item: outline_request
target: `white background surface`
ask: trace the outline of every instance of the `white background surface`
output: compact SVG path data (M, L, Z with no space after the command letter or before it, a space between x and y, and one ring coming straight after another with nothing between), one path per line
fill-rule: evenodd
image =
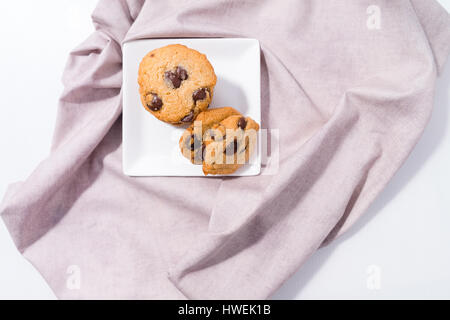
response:
M447 63L445 70L438 82L433 116L421 140L405 164L365 215L347 234L329 246L318 251L273 297L279 299L346 298L379 299L402 298L450 298L450 63ZM93 29L89 17L96 4L96 0L24 0L20 1L0 1L0 35L2 40L0 55L0 86L1 90L0 125L0 197L4 194L8 183L25 179L42 159L48 155L56 113L57 101L62 89L60 79L69 51L87 37ZM40 275L16 250L3 223L0 221L0 298L51 299L55 297ZM379 271L380 287L372 288L366 284L378 276L374 271ZM439 1L450 11L450 0Z

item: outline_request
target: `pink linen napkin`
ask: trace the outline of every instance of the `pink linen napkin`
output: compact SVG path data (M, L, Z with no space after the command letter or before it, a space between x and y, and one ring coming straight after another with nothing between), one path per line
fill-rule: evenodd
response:
M175 1L171 0L102 0L92 15L96 31L70 54L63 79L65 90L60 100L58 116L51 153L26 181L11 185L2 202L0 212L19 250L43 275L57 296L62 299L117 298L155 299L257 299L269 297L316 250L349 228L366 209L401 165L418 140L430 116L435 80L450 51L450 17L435 1L409 0L309 0L260 1L224 0ZM121 168L122 43L138 39L171 37L248 37L260 39L262 54L262 128L279 129L279 167L276 173L241 178L125 177Z

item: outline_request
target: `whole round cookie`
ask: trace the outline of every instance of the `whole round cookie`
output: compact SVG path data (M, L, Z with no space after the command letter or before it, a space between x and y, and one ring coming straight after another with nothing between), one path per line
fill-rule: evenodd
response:
M139 90L143 106L156 117L160 120L174 124L191 123L199 113L207 109L213 96L213 92L217 79L213 68L205 55L197 51L180 44L174 44L153 50L146 55L140 63L138 76Z
M249 117L244 117L237 111L230 107L222 107L224 108L210 109L200 113L193 124L187 128L180 139L179 144L182 154L194 164L202 164L204 174L232 174L245 164L249 159L256 147L257 133L259 126L254 120Z

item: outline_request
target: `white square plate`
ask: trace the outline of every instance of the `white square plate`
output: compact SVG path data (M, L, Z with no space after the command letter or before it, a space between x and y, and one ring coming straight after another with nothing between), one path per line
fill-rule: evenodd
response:
M261 123L260 91L260 48L258 40L239 38L205 38L201 39L153 39L132 41L124 44L123 52L123 173L130 176L204 176L201 165L194 165L180 153L178 141L186 127L176 127L158 120L144 108L141 104L137 79L139 65L143 57L151 50L170 44L182 44L206 54L214 68L218 79L210 109L215 107L232 106L244 115L253 118L256 122ZM259 174L261 167L260 143L249 163L240 168L233 176L250 176Z

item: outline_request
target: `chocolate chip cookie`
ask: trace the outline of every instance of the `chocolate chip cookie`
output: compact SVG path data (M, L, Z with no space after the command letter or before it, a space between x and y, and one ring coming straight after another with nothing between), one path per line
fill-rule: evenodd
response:
M140 64L138 78L140 96L143 106L156 117L160 120L173 124L191 123L199 113L207 109L213 96L213 92L217 79L214 70L212 66L204 54L180 44L174 44L153 50L144 57Z
M193 124L187 128L180 139L179 144L182 154L194 164L202 164L204 174L232 174L246 163L256 147L257 133L259 126L255 121L248 117L244 117L237 111L230 107L222 107L224 108L211 109L200 113Z

